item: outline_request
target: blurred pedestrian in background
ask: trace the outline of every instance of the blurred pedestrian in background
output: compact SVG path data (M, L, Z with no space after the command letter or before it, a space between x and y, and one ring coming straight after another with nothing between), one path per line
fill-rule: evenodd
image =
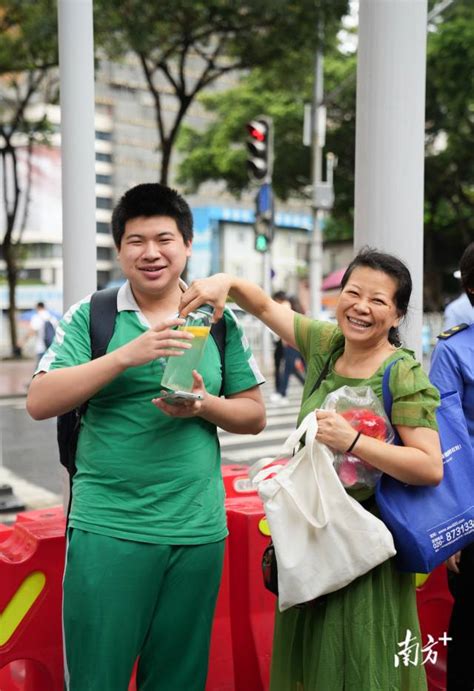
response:
M474 323L474 307L469 299L468 295L464 289L461 295L453 301L449 302L444 311L443 326L443 331L446 331L454 326L464 323L468 325ZM461 271L457 270L454 275L458 278L461 278Z
M271 394L270 399L273 402L280 402L281 396L279 392L281 387L281 381L283 376L284 360L284 345L280 337L272 332L272 335L274 347L274 378L275 392ZM284 290L279 290L272 295L273 299L280 304L285 304L289 307L291 306L286 293Z
M35 313L32 317L29 324L29 328L19 348L23 349L27 342L34 336L35 338L35 351L36 363L37 365L53 341L58 320L46 307L44 303L40 301L36 304Z
M471 658L474 647L474 542L468 547L449 558L447 562L450 587L454 600L448 635L447 660L447 691L471 691L474 687L474 665ZM460 396L474 453L474 323L468 324L463 316L464 325L458 324L440 334L438 343L433 353L430 374L430 379L438 388L442 394L452 391L458 391ZM466 301L474 314L474 242L467 247L460 260L460 275Z
M293 375L303 386L305 382L305 364L299 352L289 344L283 342L283 358L284 360L283 373L280 379L279 387L277 390L280 397L279 402L284 403L288 403L287 393L290 377ZM291 309L295 312L302 314L305 313L297 296L289 296L288 299Z

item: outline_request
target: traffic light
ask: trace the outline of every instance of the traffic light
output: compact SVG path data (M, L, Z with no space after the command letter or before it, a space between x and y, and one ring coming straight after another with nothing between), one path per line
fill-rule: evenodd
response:
M261 252L263 253L268 251L269 247L269 245L267 237L263 234L256 234L255 239L255 247L256 251Z
M248 136L246 144L248 153L247 162L247 166L250 178L260 184L267 182L271 179L273 154L272 149L272 134L271 121L269 118L262 117L249 121L246 125Z
M256 219L254 228L255 234L255 247L256 251L263 253L269 251L271 243L273 239L273 227L270 221L261 219Z

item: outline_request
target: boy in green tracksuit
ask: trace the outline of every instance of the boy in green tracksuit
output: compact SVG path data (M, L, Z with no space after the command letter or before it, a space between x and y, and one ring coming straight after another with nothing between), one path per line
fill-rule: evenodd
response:
M205 685L211 627L222 567L226 527L217 426L235 433L258 433L266 422L259 384L264 382L237 321L229 310L225 312L226 328L224 382L218 348L210 337L198 372L193 373L194 389L203 399L172 406L158 398L164 358L190 347L187 333L176 330L182 287L181 275L192 247L192 215L186 201L173 190L155 183L130 188L119 202L112 216L112 229L120 264L127 281L118 291L115 330L105 355L91 361L89 296L69 309L58 327L55 340L42 359L28 393L27 410L36 419L52 418L89 400L79 436L70 516L64 581L65 683L68 691L126 691L135 659L139 658L137 681L139 691L202 691Z

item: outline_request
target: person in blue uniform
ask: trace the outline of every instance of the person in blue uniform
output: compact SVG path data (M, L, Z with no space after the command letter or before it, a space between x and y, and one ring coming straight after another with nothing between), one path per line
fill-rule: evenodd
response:
M472 691L474 687L474 665L472 661L472 653L474 646L474 542L467 547L447 560L450 589L454 598L454 602L448 634L452 640L448 642L447 669L447 691ZM474 324L461 323L441 333L432 357L430 373L431 382L443 393L457 390L460 396L474 453ZM460 261L461 282L470 304L474 306L474 241L465 250Z

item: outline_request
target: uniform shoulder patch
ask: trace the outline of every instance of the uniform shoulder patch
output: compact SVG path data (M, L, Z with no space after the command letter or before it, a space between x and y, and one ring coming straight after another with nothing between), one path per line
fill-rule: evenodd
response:
M461 323L461 324L454 326L447 330L440 333L437 337L439 339L444 340L448 339L466 329L469 328L469 324Z

